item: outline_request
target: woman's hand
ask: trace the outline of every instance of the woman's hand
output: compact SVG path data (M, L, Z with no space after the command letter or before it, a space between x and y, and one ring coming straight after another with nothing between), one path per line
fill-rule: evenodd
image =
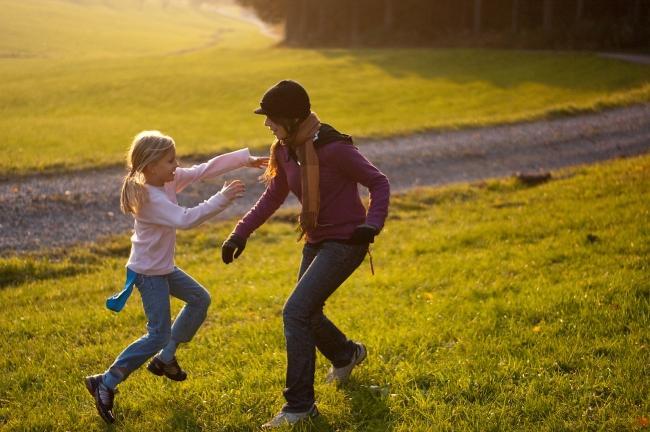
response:
M233 232L228 238L222 245L222 259L225 264L229 264L235 259L239 257L243 251L246 245L246 240Z
M244 183L239 180L234 180L230 182L225 182L223 187L220 192L228 199L232 201L233 200L240 197L244 194L246 188Z
M377 230L374 226L367 224L363 224L356 227L349 240L352 244L368 244L374 242L374 238L377 234Z
M249 156L249 159L246 165L248 167L261 169L265 169L268 166L270 157L263 157Z

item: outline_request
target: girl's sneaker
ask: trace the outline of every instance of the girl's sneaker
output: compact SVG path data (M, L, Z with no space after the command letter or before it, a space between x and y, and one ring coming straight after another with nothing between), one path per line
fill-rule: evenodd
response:
M106 423L114 423L115 419L112 412L114 397L116 390L111 389L103 384L102 375L93 375L85 378L85 385L90 394L94 397L97 410L99 414Z
M329 383L335 382L342 383L346 381L350 377L351 373L355 366L359 365L365 359L367 355L367 351L365 346L361 343L355 342L355 350L353 354L352 358L349 364L345 366L339 368L331 367L326 377L326 382Z
M295 413L286 412L282 411L279 413L272 419L268 422L262 425L262 429L268 429L281 427L287 425L293 425L303 420L317 417L319 413L315 404L307 411Z
M150 372L158 376L164 376L175 381L184 381L187 377L187 373L181 369L175 357L174 357L170 363L165 363L157 357L153 357L147 367Z

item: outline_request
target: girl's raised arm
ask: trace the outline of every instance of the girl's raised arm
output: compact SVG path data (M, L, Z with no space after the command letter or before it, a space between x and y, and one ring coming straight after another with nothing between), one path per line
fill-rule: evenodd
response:
M175 172L175 191L179 192L192 183L202 180L213 178L232 170L245 166L249 163L250 155L248 148L243 149L217 156L204 163L193 166L189 168L177 168Z

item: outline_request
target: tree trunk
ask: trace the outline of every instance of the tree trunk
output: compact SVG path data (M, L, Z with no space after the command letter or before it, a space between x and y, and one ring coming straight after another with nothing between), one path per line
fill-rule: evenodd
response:
M580 22L582 20L584 12L584 0L577 0L576 5L576 22Z
M393 29L394 21L394 11L393 0L384 0L384 31L389 32Z
M473 27L473 31L477 34L481 32L481 12L482 0L474 0L474 14Z
M459 4L459 9L456 16L457 17L456 28L454 28L454 30L465 31L466 27L465 17L467 13L467 5L466 1L459 0L460 6Z
M517 33L519 29L519 0L513 0L512 2L511 25L511 29L513 33Z
M301 10L303 6L303 2L300 0L287 0L287 14L285 22L285 43L292 45L300 44L300 38L299 34L300 30L300 26Z
M360 21L359 0L349 0L350 13L349 15L350 19L350 23L349 27L350 31L349 36L349 43L354 46L358 45L360 41L359 32L360 30L359 19Z
M641 18L641 0L635 0L634 3L632 11L632 24L635 28L639 23Z
M329 8L325 2L319 2L316 9L317 16L316 19L317 26L315 30L315 35L317 39L321 42L325 41L327 37L327 20Z
M550 33L553 28L553 24L552 20L553 16L553 0L544 0L543 7L543 29L545 33Z
M312 43L312 37L310 26L311 22L310 18L310 14L313 10L313 5L311 1L303 0L299 0L300 5L299 26L299 41L301 44Z

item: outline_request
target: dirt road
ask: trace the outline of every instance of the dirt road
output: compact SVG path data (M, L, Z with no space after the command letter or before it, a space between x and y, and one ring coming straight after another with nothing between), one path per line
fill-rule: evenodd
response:
M390 178L393 193L422 185L437 185L508 176L516 172L546 170L650 152L650 103L574 117L460 131L430 132L407 136L357 142L363 153ZM75 173L46 177L36 176L0 183L0 255L56 246L64 246L96 240L104 235L130 232L132 219L119 213L119 197L122 169L106 169L100 171ZM246 196L217 217L221 219L240 216L255 202L264 188L255 180L258 173L248 169L235 172L225 178L242 178L249 187ZM180 203L187 206L198 202L219 190L224 178L195 185L180 196ZM298 205L293 198L284 205Z

